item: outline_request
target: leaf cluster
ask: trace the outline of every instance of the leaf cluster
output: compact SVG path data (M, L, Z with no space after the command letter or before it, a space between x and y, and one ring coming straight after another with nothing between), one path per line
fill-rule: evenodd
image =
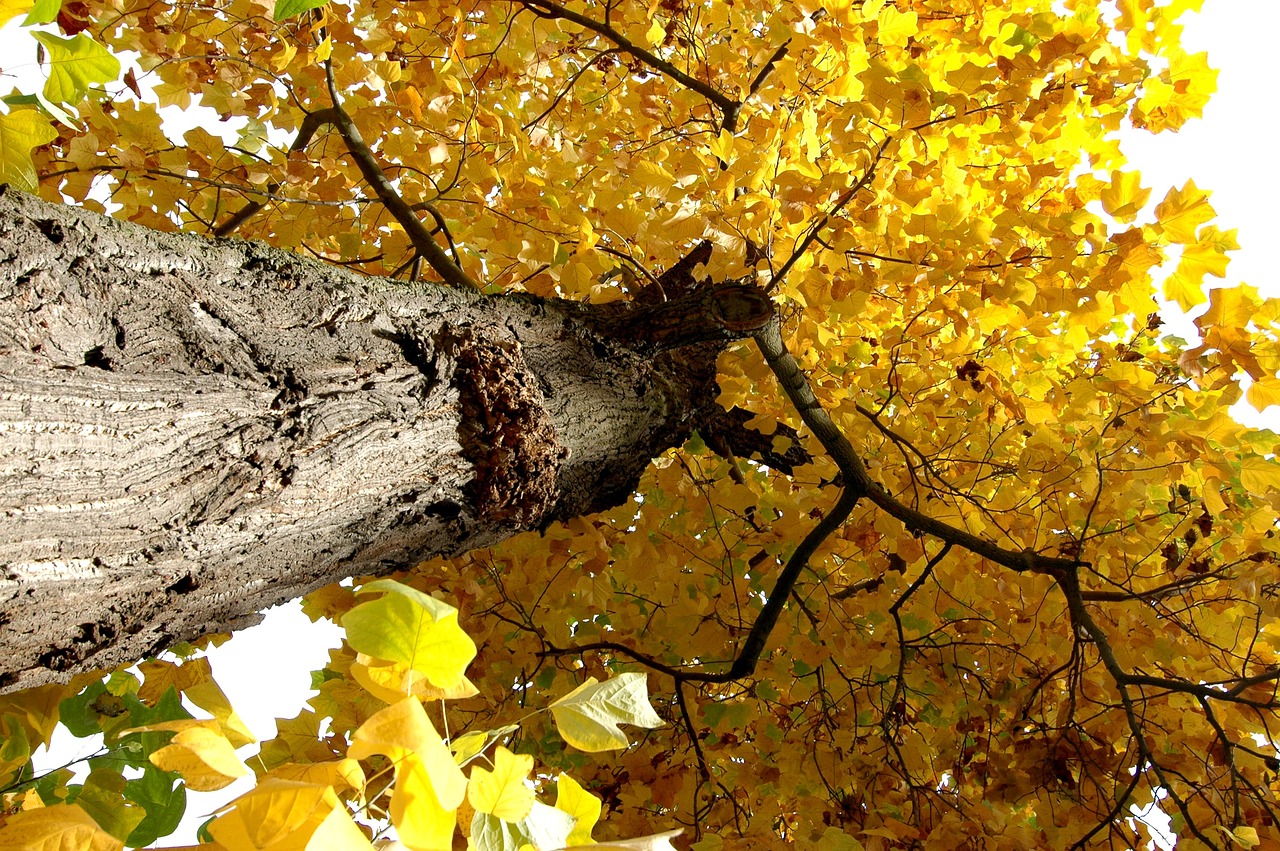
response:
M141 848L174 831L185 810L185 791L215 791L256 772L255 785L222 808L201 828L202 846L227 851L292 847L347 849L373 848L371 840L391 830L402 848L430 850L451 847L459 827L478 851L579 848L595 844L590 832L601 815L601 802L566 774L533 776L534 758L501 745L521 728L517 724L450 735L444 700L465 699L477 693L464 674L476 648L457 623L457 609L392 579L363 585L361 593L382 595L352 608L343 619L348 638L338 658L365 671L355 678L369 687L348 706L364 716L356 727L323 734L312 711L282 723L278 737L259 748L250 771L235 750L255 742L212 678L207 658L142 663L140 677L119 673L85 686L50 686L24 696L22 714L6 714L5 816L0 817L0 848ZM644 675L631 672L602 683L590 678L548 706L564 742L587 753L627 748L620 723L652 728L662 724L649 705ZM89 775L75 784L67 767L31 777L30 735L46 745L58 722L76 737L103 736L104 748L88 760ZM612 844L637 851L671 849L670 832ZM552 784L557 791L555 807L539 802L536 789ZM439 700L443 737L423 704ZM183 707L183 698L213 716L197 720Z

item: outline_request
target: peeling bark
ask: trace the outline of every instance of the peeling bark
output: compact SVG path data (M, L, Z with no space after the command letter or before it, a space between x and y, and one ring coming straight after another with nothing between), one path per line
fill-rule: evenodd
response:
M651 457L680 442L713 406L715 342L661 354L645 354L670 345L671 315L652 317L667 343L641 346L624 305L605 308L526 296L486 297L449 288L369 278L256 244L154 232L9 191L0 198L0 640L0 691L29 687L142 658L175 642L254 623L257 611L348 576L380 574L497 542L513 534L616 505L630 494ZM745 332L736 328L689 338L726 340Z

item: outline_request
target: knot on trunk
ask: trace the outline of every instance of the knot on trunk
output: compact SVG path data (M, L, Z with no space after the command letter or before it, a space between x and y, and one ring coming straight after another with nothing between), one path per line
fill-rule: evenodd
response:
M499 338L477 328L445 328L440 339L442 351L453 359L455 367L451 382L458 391L462 413L458 433L464 456L475 466L475 477L465 490L472 501L474 514L527 529L538 525L556 503L558 471L569 453L559 440L536 375L528 368L517 341Z

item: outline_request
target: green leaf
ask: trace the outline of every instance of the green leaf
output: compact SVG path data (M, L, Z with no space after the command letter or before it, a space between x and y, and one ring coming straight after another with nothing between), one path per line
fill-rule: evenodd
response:
M35 192L37 188L37 177L31 155L32 149L52 141L57 137L57 132L46 118L34 110L22 109L0 116L0 182L8 183L24 191Z
M31 748L24 727L17 717L13 715L5 715L0 720L0 764L14 766L19 766L29 760L31 755Z
M1019 48L1019 52L1023 52L1032 49L1038 45L1040 41L1036 36L1024 29L1015 25L1011 36L1005 40L1005 44Z
M517 823L507 822L488 814L477 812L472 820L470 846L477 851L517 851L526 844L545 849L562 848L566 846L568 838L574 827L575 819L565 812L535 801L529 816Z
M112 745L112 752L107 758L114 762L121 762L137 768L144 769L152 765L149 759L151 753L168 745L173 733L168 731L156 731L138 732L119 736L119 731L193 717L183 706L176 690L170 687L156 703L154 707L148 706L132 694L126 694L122 699L128 712L103 724L107 741ZM92 766L98 760L91 760ZM118 736L118 741L112 742Z
M107 768L96 768L89 775L74 801L105 831L123 842L144 819L146 814L142 807L125 799L124 793L126 781L119 771Z
M280 21L326 5L329 0L277 0L273 13L274 21Z
M36 0L24 21L23 26L51 23L55 21L62 6L62 0Z
M119 75L121 67L119 60L104 47L83 34L68 39L42 32L32 32L33 36L44 46L48 54L50 74L43 91L45 98L56 103L78 103L92 86L114 81Z
M59 702L59 720L76 738L86 738L102 731L101 721L102 716L94 707L94 701L106 691L105 683L101 681L90 685L78 694Z
M69 768L64 767L43 775L35 781L34 788L46 807L64 802L66 785L74 778L74 772Z
M646 675L641 673L623 673L603 683L590 678L583 685L551 704L550 708L558 730L567 743L588 753L625 748L629 742L617 725L625 723L647 728L655 728L664 724L650 706L647 691Z
M129 847L147 847L161 837L169 836L176 830L186 810L186 789L175 773L162 771L154 766L149 766L143 769L142 777L125 783L124 797L145 809L145 816L125 841Z
M118 671L111 674L105 682L107 691L114 695L121 696L128 694L137 694L141 684L135 675L127 671Z
M711 703L702 708L703 714L708 726L714 729L725 729L730 730L741 729L749 725L752 717L752 708L746 703L734 701Z
M378 580L364 585L358 593L385 592L380 598L356 606L341 619L350 646L359 652L381 659L400 662L425 675L432 684L440 688L452 688L462 680L466 667L476 655L476 645L457 624L457 609L395 580Z

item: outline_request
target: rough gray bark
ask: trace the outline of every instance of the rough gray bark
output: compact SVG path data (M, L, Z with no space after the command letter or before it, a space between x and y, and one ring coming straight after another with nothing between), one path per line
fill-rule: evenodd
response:
M386 573L429 557L489 545L520 531L615 505L631 492L650 457L683 440L713 399L714 344L703 344L697 358L653 353L622 307L601 308L524 296L487 298L442 287L372 279L255 244L153 232L9 191L0 198L0 668L0 692L29 687L145 657L176 641L250 625L257 611L348 576Z

